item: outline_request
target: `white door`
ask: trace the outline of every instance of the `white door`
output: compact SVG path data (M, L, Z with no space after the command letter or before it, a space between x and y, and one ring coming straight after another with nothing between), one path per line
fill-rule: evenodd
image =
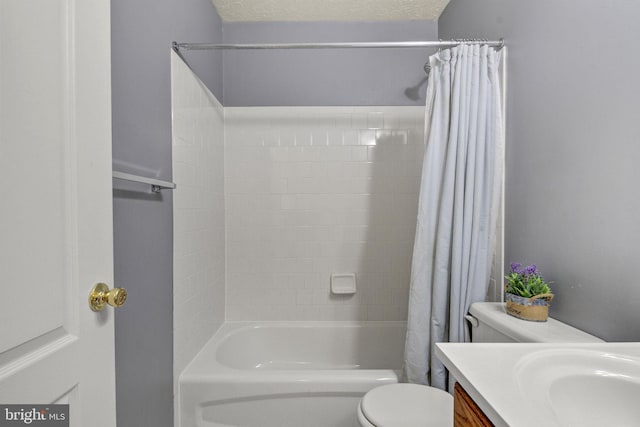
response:
M0 404L38 404L69 403L71 427L115 426L115 397L113 308L96 313L88 309L88 292L96 282L105 282L113 287L112 244L110 83L110 19L109 0L0 0Z

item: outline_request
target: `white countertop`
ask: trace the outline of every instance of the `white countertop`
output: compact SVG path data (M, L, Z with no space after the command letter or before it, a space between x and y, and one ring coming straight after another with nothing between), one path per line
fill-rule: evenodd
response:
M570 344L550 343L437 343L436 348L436 355L492 422L498 427L552 427L560 425L548 411L542 410L538 411L527 405L527 399L516 374L516 368L523 357L542 350L571 349L602 351L640 358L640 343L575 343Z

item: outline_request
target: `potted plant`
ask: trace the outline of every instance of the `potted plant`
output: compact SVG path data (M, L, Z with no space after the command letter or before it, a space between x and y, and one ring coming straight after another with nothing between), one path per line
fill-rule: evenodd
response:
M509 315L525 320L542 322L547 321L549 305L554 296L551 292L549 285L543 278L540 272L535 264L525 267L520 263L511 263L511 272L505 277L507 281L506 286L506 310Z

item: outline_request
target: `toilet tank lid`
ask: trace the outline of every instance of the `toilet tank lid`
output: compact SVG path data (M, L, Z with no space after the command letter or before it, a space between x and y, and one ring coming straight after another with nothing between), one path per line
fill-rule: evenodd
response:
M561 322L551 318L546 322L534 322L522 320L506 314L505 303L496 303L480 302L472 304L469 311L472 316L476 318L478 322L496 330L518 342L523 342L542 343L547 342L551 343L556 342L604 342L601 339Z

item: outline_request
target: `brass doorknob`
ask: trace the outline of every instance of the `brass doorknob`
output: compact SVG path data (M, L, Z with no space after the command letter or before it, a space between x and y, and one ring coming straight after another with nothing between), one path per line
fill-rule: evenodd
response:
M114 288L110 290L107 284L99 283L94 286L89 295L89 306L94 311L101 311L107 303L113 307L120 307L125 303L127 296L126 290L122 288Z

